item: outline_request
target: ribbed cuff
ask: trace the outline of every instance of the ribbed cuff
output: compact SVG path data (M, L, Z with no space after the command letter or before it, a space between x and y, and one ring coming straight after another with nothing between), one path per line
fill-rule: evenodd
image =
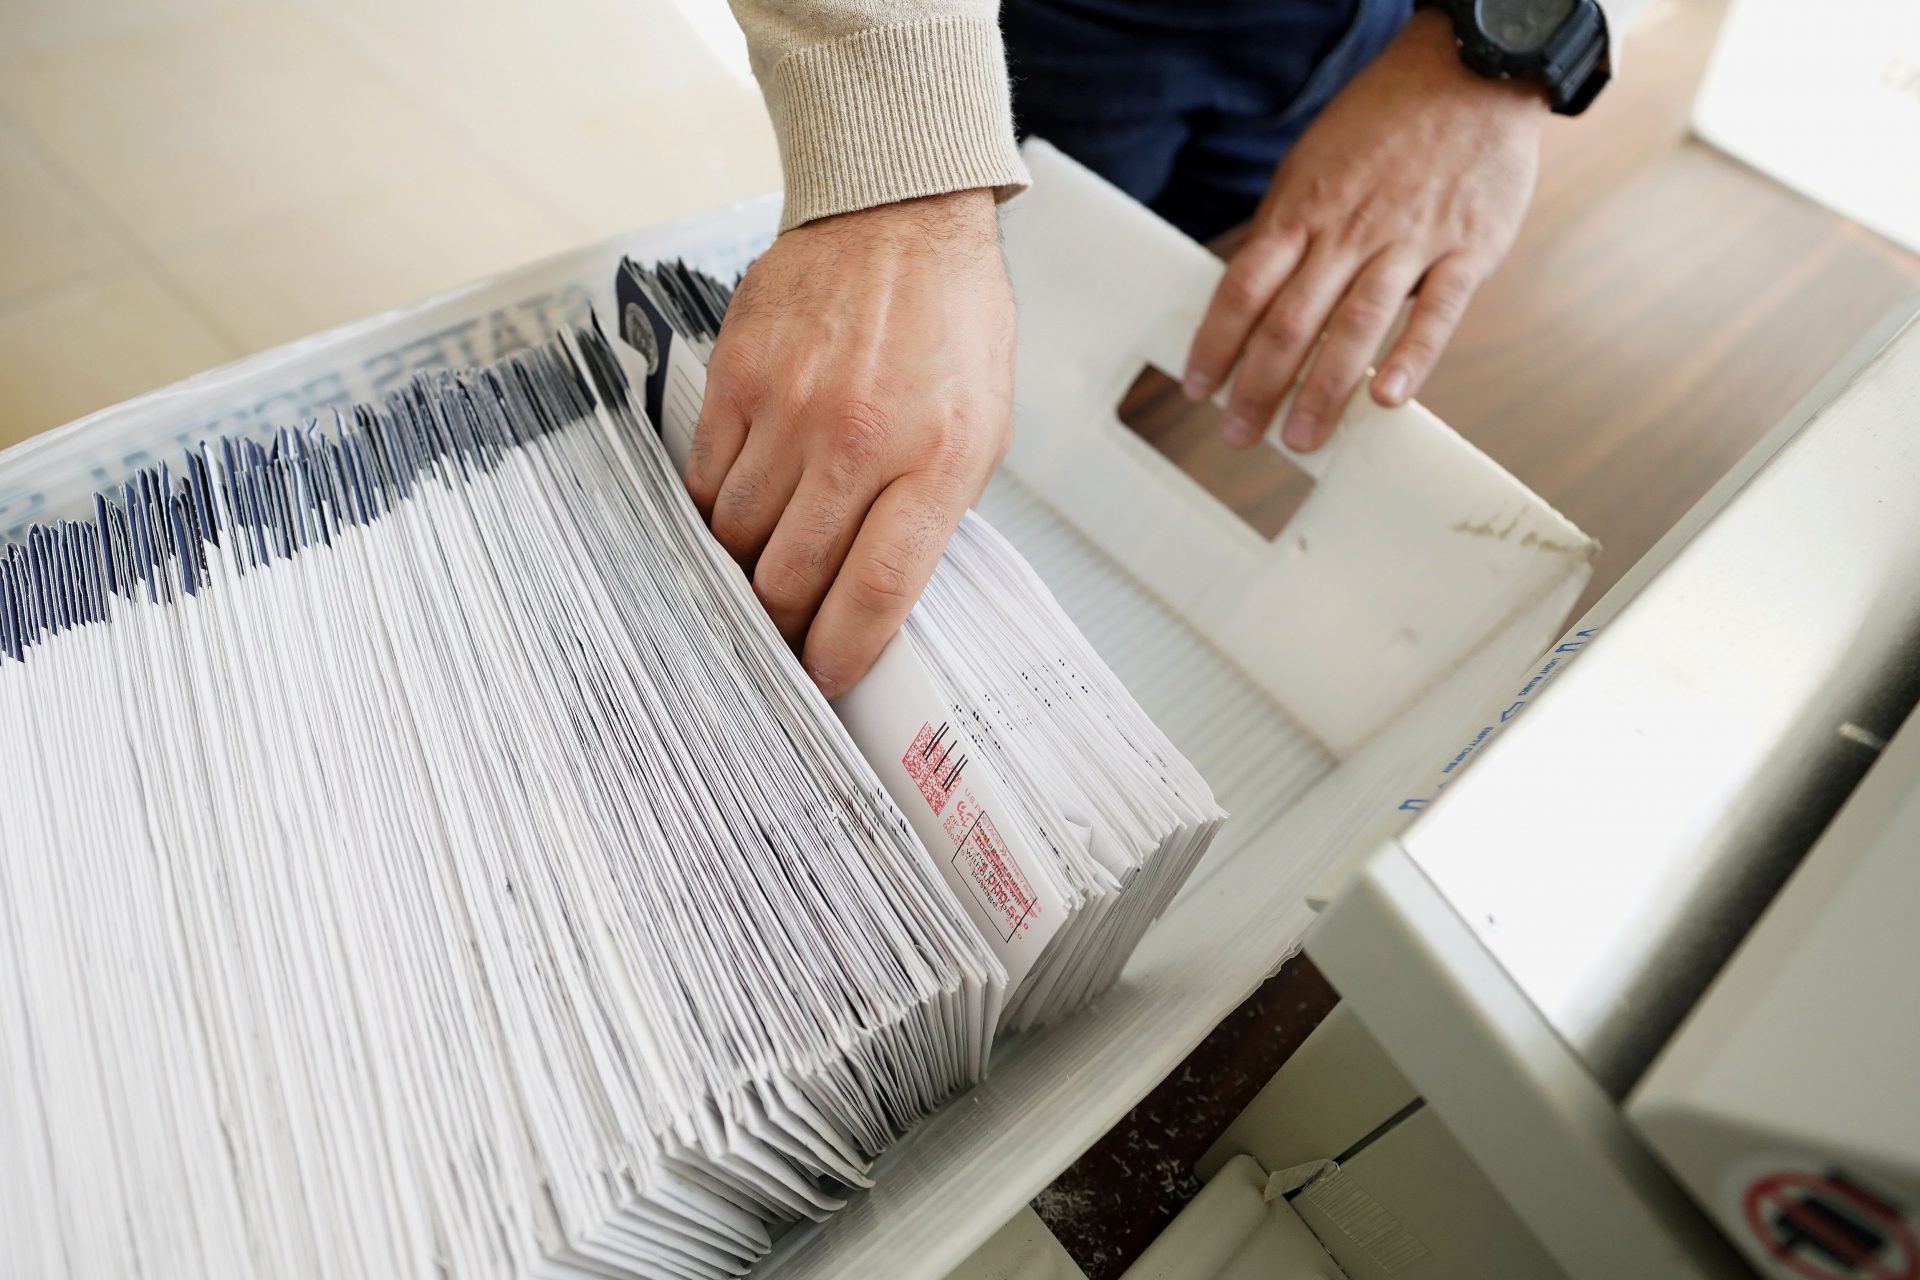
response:
M943 18L905 25L868 29L790 54L775 67L764 88L779 143L786 195L781 231L824 216L922 196L991 186L1002 200L1030 183L1014 141L1006 61L997 23L987 18Z

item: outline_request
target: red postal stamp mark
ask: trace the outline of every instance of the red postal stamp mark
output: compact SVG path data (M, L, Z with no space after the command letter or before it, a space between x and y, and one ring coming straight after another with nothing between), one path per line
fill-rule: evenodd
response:
M1012 941L1035 913L1036 903L1032 886L1008 852L1006 845L989 817L981 811L975 817L958 844L954 860L962 869L977 901L995 927L1002 930L1005 941Z
M968 762L965 742L950 722L925 722L915 734L901 761L907 775L931 808L954 847L952 863L987 926L1009 943L1021 935L1040 912L1034 889L971 787L962 783Z
M943 812L964 767L965 757L954 758L954 744L957 738L947 722L936 727L928 721L917 731L902 760L903 767L935 814Z

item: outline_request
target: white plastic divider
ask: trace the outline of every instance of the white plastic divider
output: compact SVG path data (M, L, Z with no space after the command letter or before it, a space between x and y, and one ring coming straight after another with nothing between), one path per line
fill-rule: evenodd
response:
M1025 148L1035 188L1006 209L1005 243L1020 313L1017 433L1008 468L1223 652L1338 756L1349 754L1460 662L1520 598L1534 598L1576 572L1584 577L1598 545L1418 404L1385 410L1357 392L1330 444L1310 456L1281 450L1317 484L1276 540L1262 538L1119 422L1114 409L1145 364L1179 376L1191 338L1224 267L1217 258L1044 142Z

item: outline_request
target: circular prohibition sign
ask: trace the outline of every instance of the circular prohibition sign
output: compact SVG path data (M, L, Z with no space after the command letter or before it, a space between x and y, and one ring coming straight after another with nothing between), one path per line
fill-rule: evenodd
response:
M1791 1171L1768 1174L1754 1181L1742 1197L1746 1226L1768 1256L1806 1280L1920 1280L1920 1240L1900 1211L1839 1175Z

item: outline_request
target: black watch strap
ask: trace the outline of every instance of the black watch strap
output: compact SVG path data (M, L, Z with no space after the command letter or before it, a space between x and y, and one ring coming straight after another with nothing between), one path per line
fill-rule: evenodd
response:
M1480 0L1421 0L1421 7L1434 4L1449 15L1464 63L1476 72L1490 78L1537 82L1546 89L1552 110L1563 115L1579 115L1592 103L1609 79L1608 36L1604 14L1595 0L1575 0L1569 13L1541 47L1519 54L1502 45L1484 27Z

